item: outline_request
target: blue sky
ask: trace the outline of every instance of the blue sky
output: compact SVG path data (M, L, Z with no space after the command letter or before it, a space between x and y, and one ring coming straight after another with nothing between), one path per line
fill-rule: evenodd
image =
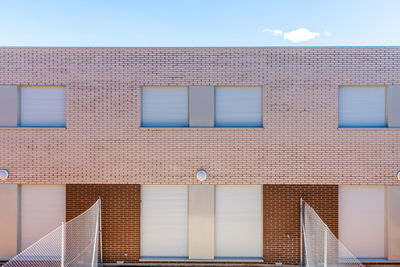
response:
M131 47L154 46L158 47L227 46L349 46L400 45L400 0L259 0L126 0L0 0L0 46L116 46Z

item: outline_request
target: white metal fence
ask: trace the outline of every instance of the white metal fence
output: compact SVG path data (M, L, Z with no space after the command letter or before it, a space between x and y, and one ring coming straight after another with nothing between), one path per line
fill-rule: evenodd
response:
M50 267L55 266L59 267L88 266L98 266L99 241L101 200L99 199L96 203L82 214L66 223L64 223L54 230L36 242L6 263L4 267L14 267L31 266Z
M304 251L302 251L305 259L305 266L319 266L323 267L332 266L363 266L359 260L340 242L318 215L313 208L306 203L302 198L301 201L301 214L302 246L304 243Z

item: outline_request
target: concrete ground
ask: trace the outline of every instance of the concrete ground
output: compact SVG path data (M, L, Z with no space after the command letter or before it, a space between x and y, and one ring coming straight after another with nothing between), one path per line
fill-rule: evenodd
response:
M251 263L242 263L238 264L232 263L137 263L135 264L126 264L122 265L114 264L104 264L104 266L111 266L115 267L122 266L127 266L148 267L158 267L162 266L177 267L266 267L266 266L270 267L275 266L273 267L277 266L273 264ZM281 265L279 266L286 267L291 267L295 266L298 267L298 265Z

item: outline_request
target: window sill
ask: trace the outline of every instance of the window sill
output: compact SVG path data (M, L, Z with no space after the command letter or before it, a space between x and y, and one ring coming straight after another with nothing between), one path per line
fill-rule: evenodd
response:
M400 263L400 260L389 260L386 258L357 258L357 260L363 263Z
M0 127L0 130L4 129L5 130L14 130L18 129L33 130L33 129L36 130L65 130L68 128L66 127Z
M221 130L226 131L228 130L233 131L260 131L265 129L262 127L140 127L141 130L152 130L156 131L163 130L168 130L179 131L183 130L183 131L187 130L194 131L217 131Z
M361 128L351 127L347 127L349 128L343 127L338 127L337 130L342 131L399 131L400 129L400 128L390 127L392 128L387 127L375 128L367 128L359 127Z
M186 257L142 257L138 260L141 262L264 262L263 258L255 257L216 257L213 259L190 259Z

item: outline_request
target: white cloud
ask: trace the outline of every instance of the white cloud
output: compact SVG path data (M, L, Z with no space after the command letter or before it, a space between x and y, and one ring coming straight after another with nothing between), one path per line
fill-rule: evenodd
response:
M313 39L318 36L320 36L320 33L316 32L312 32L305 28L301 28L290 32L285 32L284 35L284 39L290 41L294 43L308 41Z
M273 34L274 36L278 36L283 34L282 30L275 30L269 29L265 29L261 32L269 32Z
M262 32L267 33L271 33L275 36L283 36L283 39L295 43L308 41L313 39L321 35L322 34L327 37L333 36L332 35L332 33L326 30L321 33L317 32L312 32L306 28L301 28L288 32L284 32L281 30L275 30L267 28L263 30L262 31Z

